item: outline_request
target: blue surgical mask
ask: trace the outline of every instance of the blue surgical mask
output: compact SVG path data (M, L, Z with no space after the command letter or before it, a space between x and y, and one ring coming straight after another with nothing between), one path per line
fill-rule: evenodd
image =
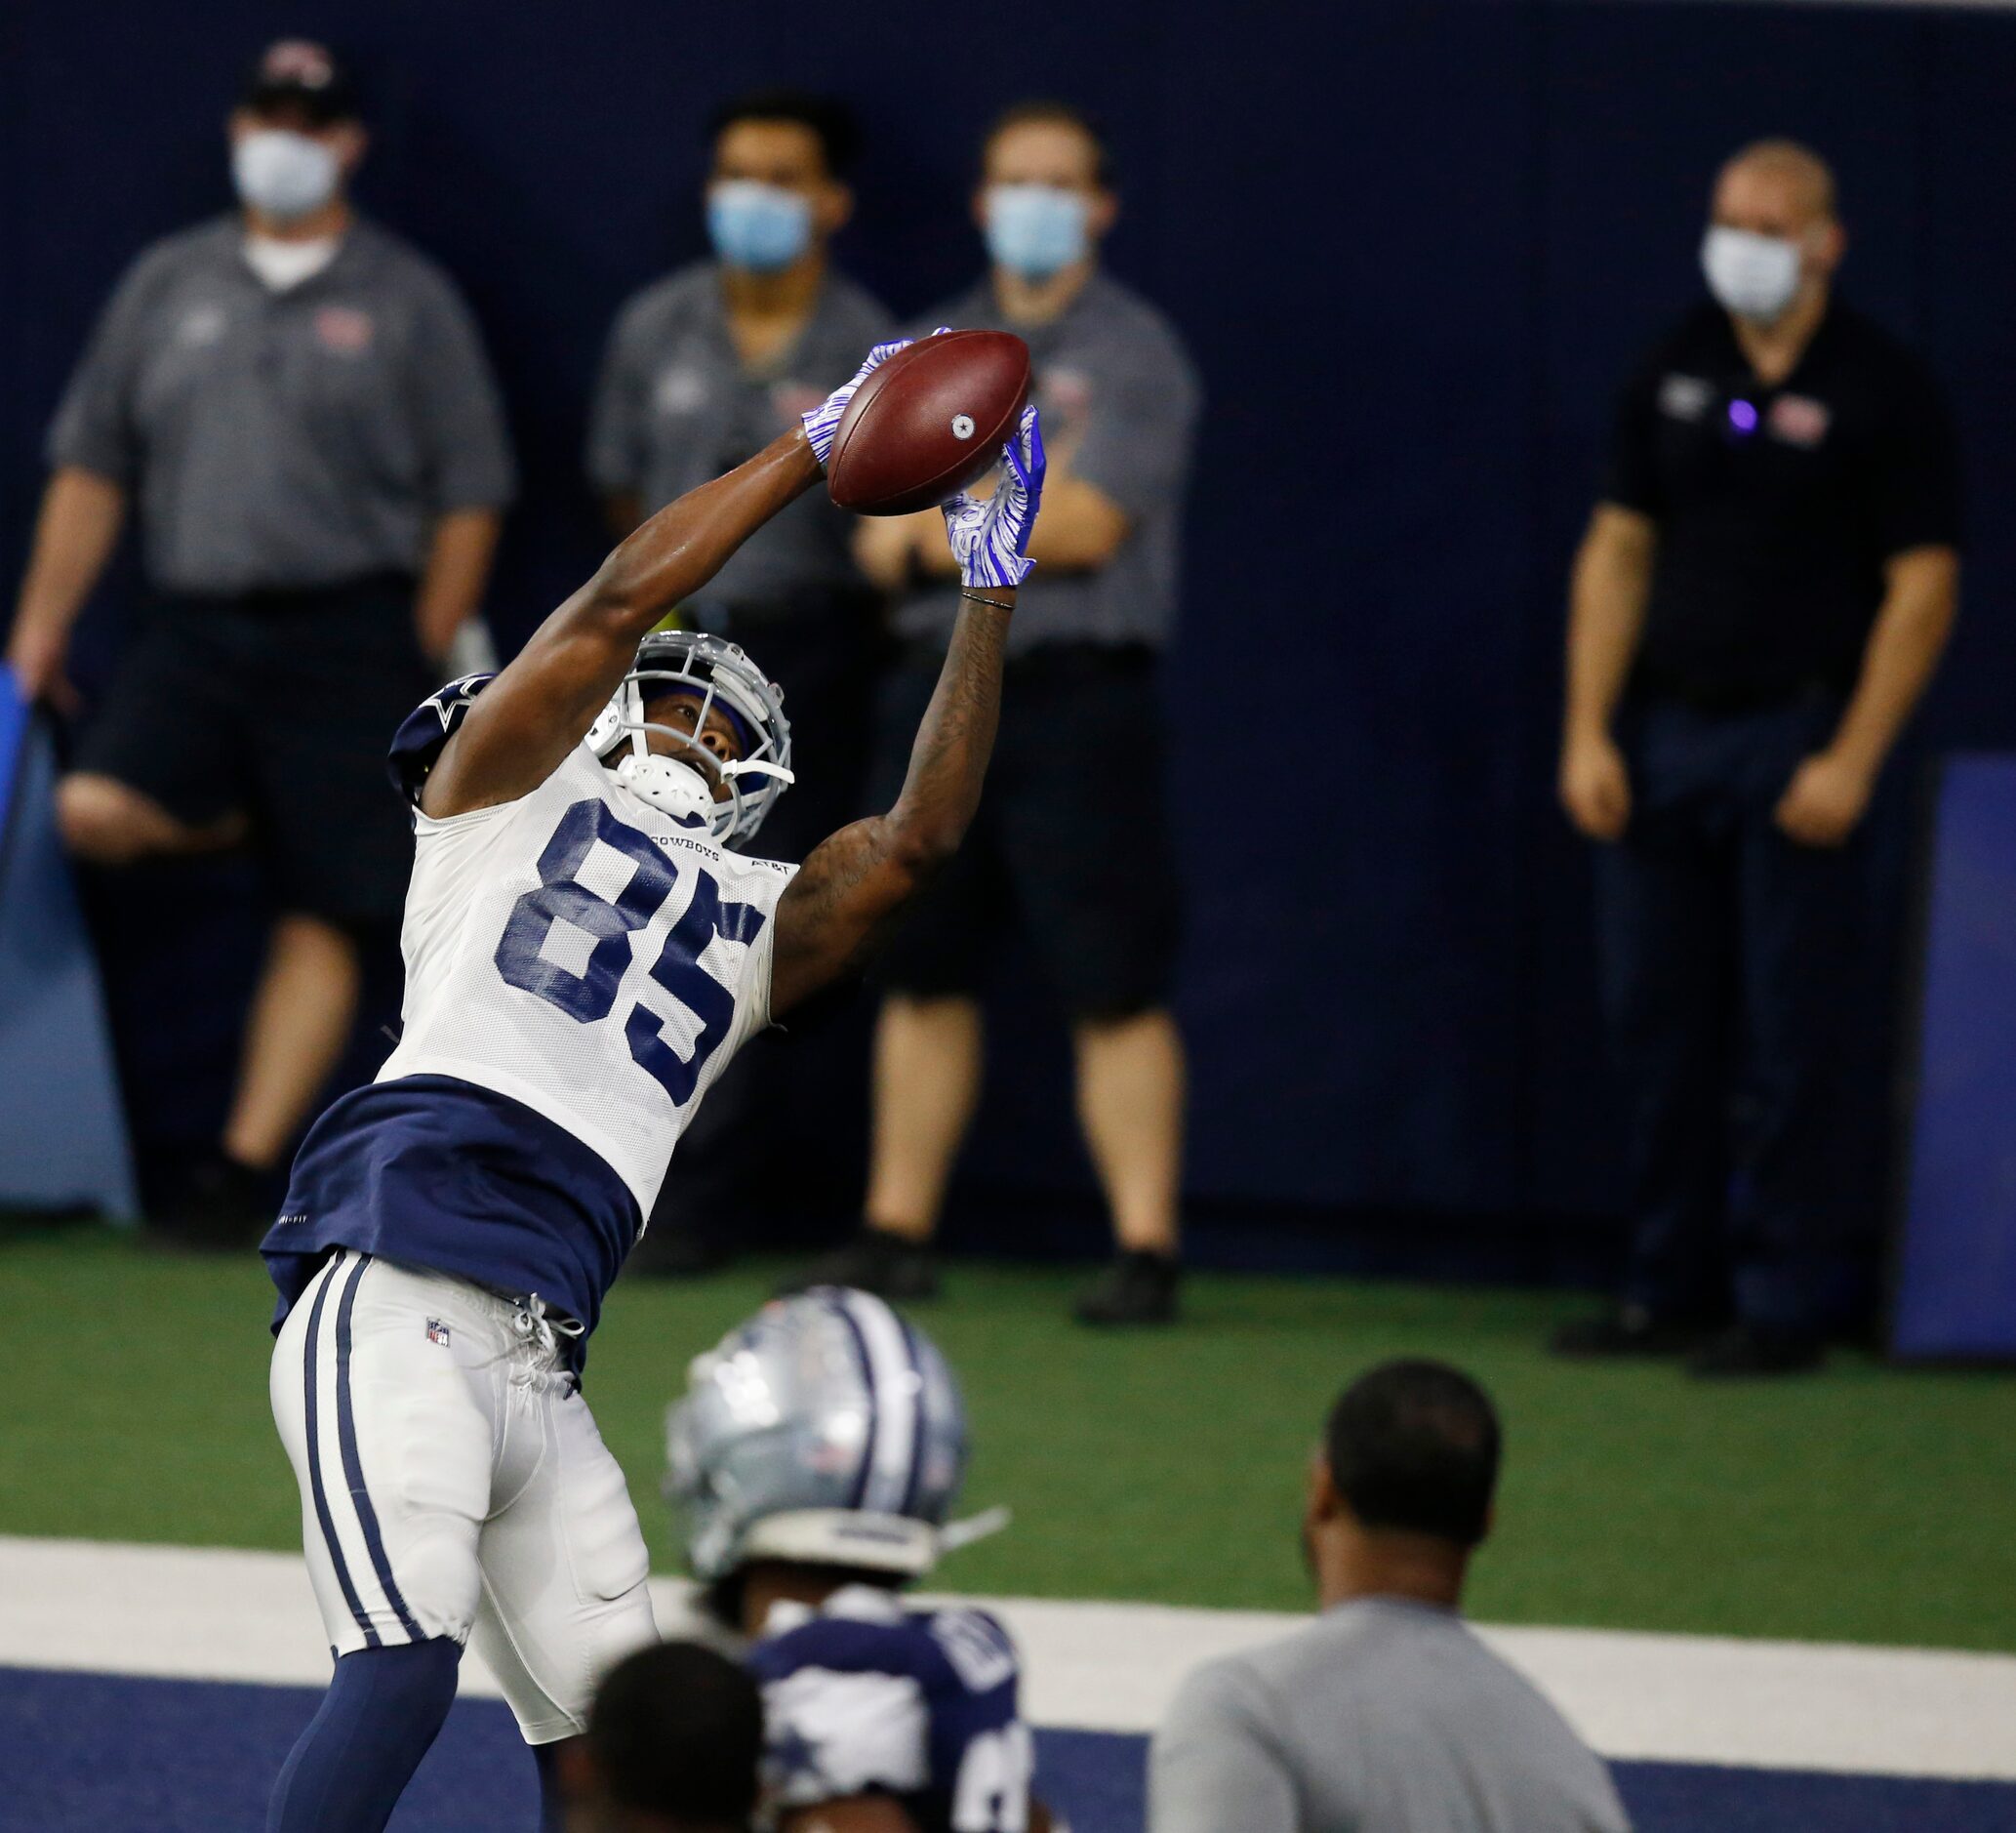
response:
M736 180L715 183L707 193L707 226L716 256L727 265L761 272L774 272L788 266L805 253L812 241L812 210L810 200L798 192L755 181Z
M1724 225L1712 225L1702 246L1702 266L1712 294L1726 311L1767 327L1782 317L1796 296L1801 274L1800 247L1794 239L1762 234Z
M1044 280L1084 258L1089 249L1088 202L1080 193L1039 183L998 184L988 187L985 195L986 238L991 261L1029 280Z
M335 195L342 175L338 155L330 146L311 137L279 128L252 132L237 142L232 150L233 182L243 203L283 224L314 213Z

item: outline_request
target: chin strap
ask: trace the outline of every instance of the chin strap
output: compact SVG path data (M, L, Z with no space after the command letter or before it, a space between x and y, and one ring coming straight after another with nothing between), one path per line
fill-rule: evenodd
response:
M647 754L623 757L616 767L616 778L638 796L677 820L695 821L711 826L715 806L712 794L699 769L672 758Z
M732 781L745 776L763 776L773 778L787 786L795 783L795 774L789 769L761 760L719 762L716 766L724 780Z
M938 1531L938 1549L941 1555L958 1551L978 1541L1007 1528L1012 1523L1012 1510L1005 1506L995 1506L960 1522L948 1524Z

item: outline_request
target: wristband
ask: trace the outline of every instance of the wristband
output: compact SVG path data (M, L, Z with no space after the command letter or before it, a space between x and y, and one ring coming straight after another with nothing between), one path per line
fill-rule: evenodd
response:
M996 598L988 597L978 591L962 589L959 595L962 599L966 599L1007 612L1013 612L1014 605Z

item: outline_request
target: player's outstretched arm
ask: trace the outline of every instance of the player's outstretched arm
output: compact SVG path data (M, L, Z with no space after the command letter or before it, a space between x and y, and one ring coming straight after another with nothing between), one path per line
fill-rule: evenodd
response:
M1040 504L1045 462L1036 411L1030 407L1004 454L1008 475L987 503L962 494L943 506L948 540L961 565L962 602L941 675L915 740L904 787L891 810L840 830L813 851L779 902L770 1011L777 1016L866 960L901 913L956 850L976 810L996 729L1004 648L1016 589L1033 564L1024 557Z
M423 812L438 819L515 799L537 788L582 739L632 664L638 643L672 608L706 585L751 533L821 479L834 429L855 390L873 368L904 345L878 345L854 378L792 429L738 468L683 496L644 522L610 553L593 577L546 619L521 652L473 702L428 776L420 800Z

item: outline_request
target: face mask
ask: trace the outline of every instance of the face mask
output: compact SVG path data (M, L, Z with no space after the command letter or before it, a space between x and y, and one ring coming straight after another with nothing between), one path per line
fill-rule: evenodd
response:
M244 137L233 147L232 166L236 189L243 203L282 223L311 214L334 197L341 174L338 154L326 144L307 136L285 130L262 130Z
M1796 241L1719 225L1710 227L1702 246L1702 265L1712 295L1731 313L1763 325L1774 323L1794 302L1800 281L1800 251Z
M773 272L788 266L805 253L812 239L812 211L810 201L800 193L755 181L724 181L711 185L707 197L707 226L715 253L726 265L761 272Z
M1088 249L1088 204L1083 195L1045 184L995 184L987 190L985 202L986 237L991 261L1029 280L1044 280L1084 258Z

